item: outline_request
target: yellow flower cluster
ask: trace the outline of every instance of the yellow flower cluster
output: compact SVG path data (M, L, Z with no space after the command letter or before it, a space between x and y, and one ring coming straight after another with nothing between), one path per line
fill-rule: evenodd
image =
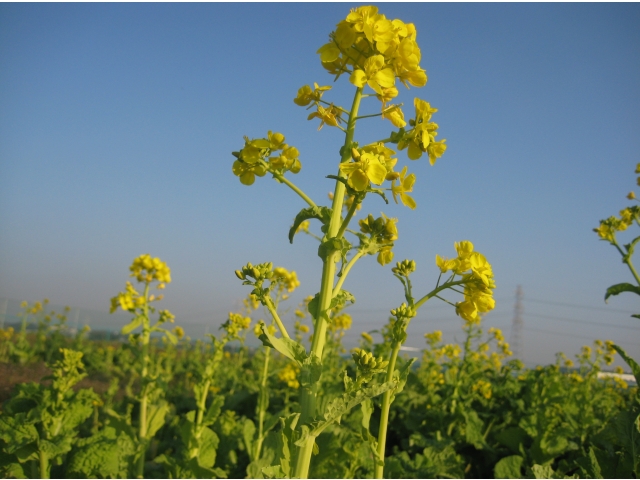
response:
M14 329L13 327L9 327L6 329L0 329L0 341L4 341L9 340L11 339L14 333Z
M238 176L243 185L252 185L255 181L255 175L262 177L269 171L273 173L282 174L289 171L295 174L301 170L301 164L299 160L299 152L296 148L285 143L285 137L280 133L269 131L267 137L251 140L245 136L245 145L240 152L231 152L236 158L232 167L233 174Z
M125 292L121 292L116 296L111 299L111 304L110 313L114 313L119 306L125 311L134 311L136 307L141 307L146 303L146 299L134 288L130 281L126 281Z
M333 330L347 330L351 328L352 322L352 318L348 313L343 313L333 317L331 322L330 329Z
M295 271L288 272L285 268L281 267L276 267L273 271L272 281L278 281L282 283L288 292L293 292L300 284Z
M492 388L491 383L484 380L478 380L472 387L472 391L479 394L487 400L491 398L492 394Z
M300 385L297 379L299 372L299 367L294 364L287 364L278 374L279 380L287 384L291 388L298 388Z
M370 213L367 218L360 220L359 224L361 232L369 235L372 241L379 245L377 260L379 264L384 266L392 261L394 255L392 251L393 243L398 237L398 233L396 225L398 219L394 218L389 218L383 215L376 220Z
M170 269L166 264L157 257L153 258L148 254L143 254L135 259L130 267L131 272L130 276L136 278L138 282L150 283L154 280L160 282L159 288L164 288L164 283L171 283Z
M412 160L416 160L420 158L424 152L428 154L431 166L435 164L436 160L442 156L446 150L446 138L441 141L436 141L438 125L430 121L433 113L437 112L437 108L432 108L428 102L415 98L414 103L416 114L416 118L410 121L410 125L414 127L398 141L398 148L401 150L408 147L407 156Z
M436 264L443 274L450 270L457 275L461 275L464 286L464 301L456 303L456 313L464 319L472 323L479 323L480 319L478 314L487 312L495 308L495 301L492 296L495 285L491 266L484 256L478 252L473 251L473 244L469 241L455 242L455 248L459 256L454 259L444 259L436 254Z
M263 320L259 320L257 324L255 325L254 329L254 333L256 337L259 337L262 333L262 326L266 324ZM277 332L277 328L273 325L269 325L266 329L268 334L273 335Z
M366 342L372 343L373 342L373 338L372 337L369 333L365 332L363 332L362 331L361 336Z
M49 300L45 298L42 302L38 301L35 302L31 308L29 308L29 305L27 301L25 301L21 302L20 307L23 309L25 309L25 313L32 314L34 315L38 313L43 310L44 306L48 304Z
M351 11L346 18L338 24L336 30L330 35L331 41L318 50L324 68L332 74L340 74L351 71L350 82L359 87L367 85L383 98L392 98L396 96L395 81L396 77L408 87L407 83L419 87L425 86L427 79L426 73L419 65L421 53L416 41L417 33L414 24L406 24L398 19L390 20L378 12L377 6L361 6Z
M241 331L249 328L251 321L251 317L243 317L241 314L230 312L229 317L225 323L220 327L225 330L230 338L238 338Z
M636 206L628 207L620 211L620 218L613 216L601 221L599 227L593 229L601 239L614 243L615 241L615 232L624 231L635 222L640 221L640 207Z

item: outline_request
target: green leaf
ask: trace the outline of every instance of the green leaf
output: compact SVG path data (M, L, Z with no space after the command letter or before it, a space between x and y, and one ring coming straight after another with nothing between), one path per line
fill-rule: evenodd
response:
M464 410L463 413L466 421L465 430L465 440L480 450L486 446L483 433L484 425L483 421L481 420L475 410Z
M219 443L219 438L216 433L207 427L204 427L201 432L199 450L197 458L197 462L200 467L207 468L212 468L216 459L216 455Z
M614 296L619 294L623 292L631 292L640 295L640 287L627 283L621 283L609 287L606 292L605 297L605 303L610 296Z
M271 465L273 466L263 467L262 472L265 477L271 479L273 478L278 479L283 479L287 477L282 470L281 465Z
M107 427L94 436L78 441L79 447L75 448L68 466L68 471L85 478L124 478L128 476L129 462L135 449L133 440L123 432L117 433L113 427Z
M310 219L318 219L325 225L329 224L331 217L331 209L327 207L309 207L301 210L295 217L293 225L290 229L288 236L290 243L293 243L293 239L300 224L304 221Z
M14 453L16 450L29 444L38 441L39 437L37 429L33 424L27 423L27 415L23 413L19 413L12 417L4 415L0 417L0 437L6 444L6 453Z
M214 396L210 405L206 412L202 422L202 425L206 426L211 425L215 422L220 413L225 400L224 396L220 395Z
M140 315L134 318L130 323L126 325L122 328L121 332L123 335L127 335L140 326L143 322L144 316Z
M19 463L12 463L0 466L0 477L5 478L9 478L24 479L29 478L25 474L22 467Z
M312 354L303 360L300 376L300 384L304 387L308 387L316 383L320 378L322 371L322 364L319 358L316 355Z
M264 324L262 327L262 334L258 337L263 343L263 345L273 348L290 359L296 361L301 367L307 356L305 347L290 338L278 338L269 334L266 330Z
M413 364L416 360L415 358L410 358L400 369L396 369L393 374L393 378L398 382L398 386L393 390L393 393L390 399L390 401L392 404L397 394L402 392L406 383Z
M255 425L253 421L245 417L243 427L243 438L246 450L249 456L251 462L254 460L254 452L253 445L256 429Z
M548 479L555 478L554 472L551 466L547 465L543 466L541 465L535 464L531 469L536 479Z
M521 472L521 468L523 461L523 457L519 455L510 455L512 456L505 457L499 460L496 464L494 468L494 476L496 479L505 478L522 478Z
M324 420L312 423L313 429L308 435L316 437L326 428L330 425L335 422L339 423L342 416L350 411L350 410L364 401L379 395L393 388L397 387L397 381L392 381L381 384L377 384L352 392L345 393L341 396L331 401L327 406L324 413Z
M626 353L626 351L619 346L614 344L613 347L624 360L630 367L638 385L640 385L640 365L632 358Z
M154 405L149 406L147 414L147 439L152 438L160 428L164 425L165 417L169 410L169 404L163 400L158 403Z

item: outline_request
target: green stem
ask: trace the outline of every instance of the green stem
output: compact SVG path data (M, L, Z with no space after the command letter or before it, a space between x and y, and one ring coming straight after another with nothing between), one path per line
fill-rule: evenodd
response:
M345 232L357 208L360 203L354 200L351 205L343 222L342 223L338 232L336 235L337 238L341 238Z
M310 355L321 359L326 339L327 321L324 317L332 299L336 264L338 253L334 251L329 253L323 260L323 268L317 315L315 319L313 341ZM345 140L342 150L341 163L349 161L351 157L351 147L353 140L357 115L362 95L362 88L356 89L347 127ZM315 415L318 386L317 382L309 388L302 388L300 397L301 407L301 416L298 424L300 427L311 422ZM341 182L336 180L332 209L332 214L326 238L334 238L338 232L341 222L341 214L346 186ZM310 436L303 446L298 448L298 455L295 472L295 478L308 478L311 455L315 439Z
M147 443L147 421L148 399L148 387L147 383L149 360L150 324L148 300L149 285L148 282L145 286L144 294L145 302L143 306L142 357L142 362L141 381L142 387L140 407L139 428L139 433L138 437L139 442L140 454L137 467L137 478L144 478L144 472L145 458Z
M50 478L49 473L49 463L48 458L45 452L41 449L40 448L39 452L40 478L44 479L48 479Z
M267 300L266 306L268 310L276 322L281 332L284 337L289 339L290 337L272 302L269 297Z
M288 186L304 200L308 204L312 207L317 208L317 205L299 188L289 180L281 174L273 173L274 178Z
M460 280L458 281L448 282L436 288L427 294L414 304L414 307L416 311L426 302L431 298L432 298L442 291L453 286L461 285L467 282Z
M261 449L264 438L264 423L265 411L262 407L260 400L258 403L258 434L254 454L254 460L258 460L260 457ZM261 382L260 395L266 395L268 372L268 368L271 350L270 348L265 348L265 357L263 365L263 369Z
M640 285L640 278L637 273L633 265L630 257L626 254L625 253L618 244L615 238L614 238L613 242L611 242L617 249L622 256L623 258L623 263L627 264L638 285Z
M378 459L384 461L388 423L391 402L392 390L387 390L383 395L383 399L381 411L381 416L378 437L378 447L377 451L378 455ZM398 354L401 346L401 342L396 342L390 356L385 382L389 382L393 380L393 375ZM374 473L374 478L379 479L383 478L384 464L380 464L376 462Z
M350 270L356 262L359 259L365 254L362 250L358 250L350 260L345 267L342 273L342 275L339 279L333 291L333 296L335 296L340 290Z

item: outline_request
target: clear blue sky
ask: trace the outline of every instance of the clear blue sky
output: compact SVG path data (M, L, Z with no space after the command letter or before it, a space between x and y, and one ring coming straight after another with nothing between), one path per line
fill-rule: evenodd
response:
M291 246L285 237L294 216L305 205L285 188L266 177L245 188L231 172L232 152L243 145L242 136L261 137L269 130L281 131L300 151L303 168L294 181L319 203L333 187L324 175L335 174L343 133L305 120L308 112L291 102L303 84L333 84L315 53L352 4L0 4L0 297L34 301L48 296L53 303L107 312L110 298L123 288L131 260L145 251L166 261L174 273L164 303L193 336L215 328L247 292L232 272L247 262L270 261L298 272L302 285L295 300L318 291L321 265L313 239L301 236ZM407 117L412 116L414 95L440 109L434 118L449 148L434 167L399 156L417 175L415 212L371 197L362 213L382 211L399 219L396 259L416 259L415 285L426 292L436 281L435 255L454 256L453 242L469 238L494 266L498 306L485 322L510 330L516 285L524 287L524 357L527 362L551 362L556 351L574 352L594 338L612 339L640 357L640 321L628 316L640 310L637 297L629 295L602 302L607 286L632 279L614 249L598 239L591 229L629 203L624 197L636 185L633 171L640 158L640 4L448 4L381 4L381 14L415 24L429 81L423 89L400 90ZM360 263L345 287L355 293L353 340L362 331L383 326L390 310L403 301L402 289L389 270L370 257ZM460 321L449 308L426 306L412 324L409 346L423 346L422 333L441 328L449 339L460 338ZM387 121L375 119L359 123L357 136L360 143L386 137L392 128ZM354 88L342 77L326 97L348 107ZM374 98L362 108L374 113L379 104Z

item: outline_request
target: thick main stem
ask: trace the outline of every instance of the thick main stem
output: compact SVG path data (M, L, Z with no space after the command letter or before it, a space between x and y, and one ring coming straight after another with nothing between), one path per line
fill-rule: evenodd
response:
M263 437L265 410L260 400L258 403L258 434L254 454L254 460L259 460L262 446L264 438ZM268 369L271 350L270 348L265 348L265 357L263 365L262 379L261 380L260 395L266 395L267 382L268 376Z
M336 266L339 253L333 250L323 260L323 267L317 314L314 325L313 343L311 349L311 355L321 359L326 339L327 321L324 317L326 314L333 296L333 290ZM336 181L332 207L332 214L326 238L332 238L336 236L341 226L341 213L343 205L345 190L345 186L341 181ZM351 157L351 145L353 141L357 114L362 96L362 88L358 88L355 94L348 122L345 141L342 150L341 163L347 162ZM314 418L318 386L317 382L309 388L301 388L301 417L299 422L300 426L307 424ZM310 436L303 446L298 448L298 456L296 464L295 477L300 478L307 478L315 438Z
M384 461L386 445L386 441L388 425L388 421L391 403L391 397L393 393L393 388L384 392L382 406L380 423L378 435L378 447L377 451L379 460ZM396 342L390 356L385 382L389 382L393 380L393 375L398 354L401 346L401 342ZM384 463L381 464L376 462L374 473L374 478L379 479L383 479Z
M144 294L145 302L143 308L143 318L142 347L143 352L141 378L142 389L141 396L139 424L139 439L140 456L138 460L137 471L137 478L144 478L144 473L145 457L147 445L147 421L148 399L148 387L147 382L149 358L150 325L148 303L149 284L147 283L145 287Z

